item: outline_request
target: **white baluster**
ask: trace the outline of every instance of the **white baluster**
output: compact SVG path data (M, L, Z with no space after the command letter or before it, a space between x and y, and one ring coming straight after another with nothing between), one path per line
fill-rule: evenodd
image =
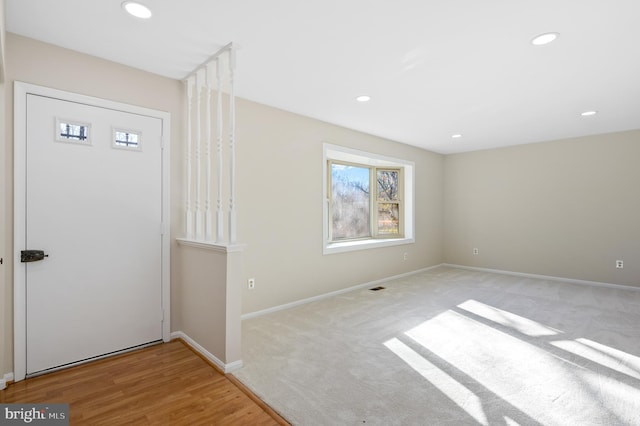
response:
M216 220L216 241L220 243L224 243L224 218L222 208L222 178L223 166L222 149L223 129L222 84L222 80L221 57L216 59L217 96L216 144L217 158L217 184L218 182L217 193Z
M235 198L235 88L235 51L232 45L229 49L229 63L230 95L229 120L230 169L230 200L229 223L229 244L236 244L236 221Z
M192 110L193 78L189 77L187 80L187 129L186 164L186 190L185 233L187 238L193 238L193 213L191 207L192 175L191 161L192 153Z
M196 74L196 126L196 147L195 151L196 169L196 190L195 209L196 231L196 240L203 240L204 236L203 220L201 206L201 182L202 178L201 165L201 129L202 125L201 104L202 100L201 95L203 84L201 73L199 70Z
M212 241L212 224L211 201L211 149L211 89L211 67L208 63L205 70L206 76L206 139L205 166L206 170L205 195L205 241Z

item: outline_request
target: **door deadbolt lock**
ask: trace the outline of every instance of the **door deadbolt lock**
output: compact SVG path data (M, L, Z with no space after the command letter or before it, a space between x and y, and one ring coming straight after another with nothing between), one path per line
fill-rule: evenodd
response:
M48 257L48 254L45 254L43 250L25 250L21 251L21 262L25 263L29 262L33 262L42 260L46 257Z

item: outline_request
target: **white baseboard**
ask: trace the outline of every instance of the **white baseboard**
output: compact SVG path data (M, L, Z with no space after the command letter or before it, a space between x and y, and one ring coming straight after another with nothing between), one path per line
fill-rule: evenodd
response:
M640 291L640 287L600 282L558 277L543 275L517 272L494 269L468 266L455 264L450 264L444 263L442 266L468 270L492 273L514 276L537 279L564 282L581 285L586 285L599 287L614 288L618 289Z
M12 382L14 379L14 375L11 371L11 373L6 373L0 381L0 390L2 390L6 388L7 387L7 383Z
M226 374L242 368L243 364L242 360L235 361L231 363L226 364L216 357L185 333L181 331L176 331L171 333L171 339L179 338L183 340L187 343L202 356L211 362L215 365Z
M246 320L258 317L275 312L280 311L335 296L368 287L373 287L382 283L427 271L443 265L439 264L433 266L389 277L360 284L343 289L296 301L254 312L242 315L240 319Z

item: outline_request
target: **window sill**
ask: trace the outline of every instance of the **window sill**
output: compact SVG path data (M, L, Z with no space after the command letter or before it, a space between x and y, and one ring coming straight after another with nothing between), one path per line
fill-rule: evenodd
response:
M412 238L397 238L395 239L373 239L349 241L326 244L323 249L323 255L354 251L401 245L414 243L416 241Z

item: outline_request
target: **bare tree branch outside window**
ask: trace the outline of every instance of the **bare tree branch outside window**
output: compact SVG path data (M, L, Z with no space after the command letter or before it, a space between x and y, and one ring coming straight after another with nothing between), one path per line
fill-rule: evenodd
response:
M377 206L377 223L379 235L398 235L400 230L399 225L399 200L398 196L399 184L399 170L377 170L377 197L378 201Z
M370 168L338 164L333 163L331 167L332 199L332 236L334 240L370 237Z

